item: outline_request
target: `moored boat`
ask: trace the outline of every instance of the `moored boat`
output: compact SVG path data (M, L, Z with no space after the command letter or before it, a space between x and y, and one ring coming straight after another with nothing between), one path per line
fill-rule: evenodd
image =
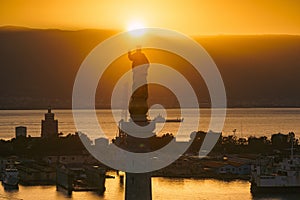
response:
M296 193L300 193L300 158L293 155L293 146L291 149L291 156L288 158L276 158L273 156L263 157L257 160L256 164L252 165L251 174L251 193L254 194L279 193L283 192Z
M5 189L18 189L19 177L18 169L15 166L13 161L9 159L6 167L3 172L2 179L2 183Z

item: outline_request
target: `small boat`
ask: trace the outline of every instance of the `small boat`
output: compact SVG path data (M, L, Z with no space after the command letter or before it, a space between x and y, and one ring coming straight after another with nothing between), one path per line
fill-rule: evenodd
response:
M155 121L157 123L174 122L183 122L184 118L180 118L170 119L165 119L160 113L158 116L153 119L153 121Z
M13 163L12 161L8 161L8 163L5 169L4 168L2 179L2 183L5 189L18 189L19 178L19 174L17 169Z

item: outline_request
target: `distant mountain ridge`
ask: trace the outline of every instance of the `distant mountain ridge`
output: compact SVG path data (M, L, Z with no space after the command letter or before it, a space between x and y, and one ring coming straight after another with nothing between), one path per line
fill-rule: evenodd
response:
M111 30L82 30L70 31L51 29L31 29L20 27L1 27L0 32L0 109L33 109L44 108L51 104L56 108L71 108L73 83L81 63L91 50L99 43L118 32ZM278 35L256 35L254 36L200 36L195 38L209 53L217 65L223 78L226 89L229 107L300 107L300 36ZM108 108L111 100L106 98L108 92L105 88L98 93L96 102L98 108ZM171 97L168 93L163 100L167 106L172 107L178 104L169 104ZM203 99L201 103L209 101L209 96L204 92ZM156 101L154 98L149 101ZM196 82L196 77L192 81Z

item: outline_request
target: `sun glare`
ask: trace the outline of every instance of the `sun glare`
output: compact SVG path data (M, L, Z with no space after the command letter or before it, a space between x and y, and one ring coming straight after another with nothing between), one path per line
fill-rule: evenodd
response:
M134 36L140 36L144 34L145 32L144 28L146 28L144 24L142 22L138 21L132 21L134 22L130 22L127 27L127 31L128 31L132 32L130 34Z
M127 30L130 31L137 29L145 28L145 26L142 22L138 21L132 21L134 22L130 22L127 27Z

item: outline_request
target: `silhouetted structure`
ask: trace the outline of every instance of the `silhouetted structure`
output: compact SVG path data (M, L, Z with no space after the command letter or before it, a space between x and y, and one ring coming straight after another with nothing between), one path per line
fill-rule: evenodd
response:
M15 128L15 135L16 139L21 138L21 137L26 138L27 134L27 128L23 126L19 126Z
M148 109L148 105L147 101L148 97L147 72L149 66L149 62L146 56L142 53L139 47L134 54L128 53L128 58L132 61L133 81L132 89L133 93L130 100L129 104L129 108L130 118L133 120L129 122L123 122L122 125L124 127L131 127L133 123L135 123L140 126L145 126L150 124L147 118ZM152 199L151 179L151 175L148 173L126 173L126 181L125 200L133 200L140 199L147 200ZM129 135L125 133L126 135L126 141L127 145L131 151L138 152L142 152L149 151L150 147L148 139L143 139L134 137ZM153 125L153 130L145 130L152 132L155 128L155 122Z
M147 120L148 106L147 102L148 96L147 75L147 71L149 67L149 62L146 56L142 53L140 48L138 48L134 54L128 53L128 57L132 62L133 80L132 91L134 91L131 97L129 104L129 111L131 119L136 122L146 122ZM135 91L133 90L136 89Z
M49 107L47 113L45 113L45 120L42 120L41 135L42 139L43 138L57 137L58 135L58 120L55 120L54 117L54 113L51 112L51 107Z

